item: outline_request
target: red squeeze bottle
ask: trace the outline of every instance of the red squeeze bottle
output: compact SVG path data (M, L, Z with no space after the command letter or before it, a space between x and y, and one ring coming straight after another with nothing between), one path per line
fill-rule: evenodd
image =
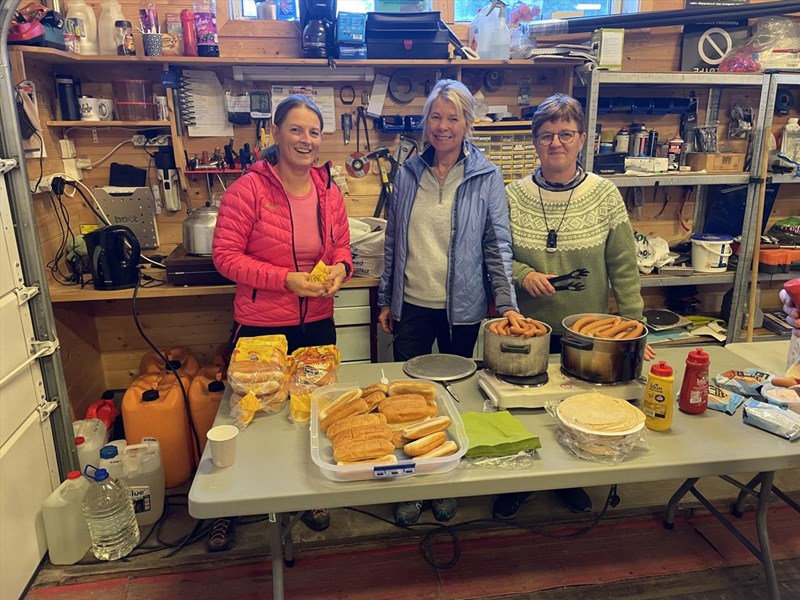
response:
M183 30L184 56L198 56L197 48L196 35L194 24L194 14L192 10L187 9L183 9L180 14L180 18Z
M708 381L709 359L708 354L698 347L697 349L688 353L686 365L679 397L679 409L683 412L689 414L701 414L707 409L708 399Z

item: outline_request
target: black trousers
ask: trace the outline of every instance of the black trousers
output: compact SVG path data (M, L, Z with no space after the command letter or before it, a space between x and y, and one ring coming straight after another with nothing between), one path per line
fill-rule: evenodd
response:
M446 310L426 308L403 302L401 321L394 321L393 355L395 361L402 362L421 355L431 354L434 340L436 340L439 353L453 354L471 358L479 331L480 324L449 326Z
M310 323L305 323L301 330L301 326L265 327L242 325L234 321L230 344L232 352L239 337L252 337L264 335L275 335L282 334L286 336L288 344L288 350L289 354L301 347L336 344L336 331L332 317Z

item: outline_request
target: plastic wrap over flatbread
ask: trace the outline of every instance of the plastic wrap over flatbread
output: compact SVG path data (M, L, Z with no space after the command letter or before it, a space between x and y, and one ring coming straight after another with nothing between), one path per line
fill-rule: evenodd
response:
M643 412L624 400L596 392L581 393L567 398L559 404L557 411L558 416L564 424L584 430L601 434L626 434L644 424L645 416Z

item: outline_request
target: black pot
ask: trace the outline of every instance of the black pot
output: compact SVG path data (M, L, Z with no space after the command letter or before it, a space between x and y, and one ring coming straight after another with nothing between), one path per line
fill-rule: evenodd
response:
M570 326L584 316L595 316L601 319L614 316L594 313L584 313L570 316L562 320L564 333L561 342L561 363L563 371L568 375L587 382L602 384L612 384L625 383L636 379L641 375L644 359L644 352L649 332L647 326L637 338L619 340L598 338L574 332Z

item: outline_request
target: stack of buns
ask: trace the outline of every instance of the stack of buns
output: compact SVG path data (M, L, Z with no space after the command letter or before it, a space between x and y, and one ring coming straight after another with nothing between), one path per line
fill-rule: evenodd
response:
M409 458L420 459L448 456L458 451L457 442L448 439L446 431L452 422L449 416L440 416L437 401L437 389L431 382L400 380L387 385L378 383L362 388L355 388L342 393L318 412L319 429L332 441L333 457L338 465L367 464L393 464L398 462L398 456L393 452L400 448Z

